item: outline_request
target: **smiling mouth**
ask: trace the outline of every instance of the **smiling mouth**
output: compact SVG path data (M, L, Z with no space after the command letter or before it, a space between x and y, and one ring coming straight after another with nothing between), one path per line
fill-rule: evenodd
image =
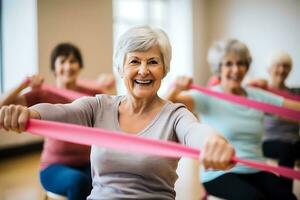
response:
M235 81L240 81L242 79L240 77L236 76L232 76L227 78L230 80Z
M154 80L134 80L135 84L142 85L146 85L144 86L149 85L154 82L152 81Z

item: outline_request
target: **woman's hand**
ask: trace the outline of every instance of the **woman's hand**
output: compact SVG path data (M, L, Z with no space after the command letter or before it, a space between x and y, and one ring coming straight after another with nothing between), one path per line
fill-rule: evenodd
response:
M43 83L44 81L44 77L40 75L34 75L30 77L28 77L29 85L32 89L39 89Z
M15 131L20 133L21 132L25 131L27 123L28 122L30 118L36 118L40 119L40 117L39 113L24 106L18 105L10 105L8 106L3 106L0 110L0 128L2 128L8 131Z
M193 81L194 80L190 77L186 76L180 76L176 79L175 84L174 86L177 91L180 91L189 90L190 83L191 85Z
M165 100L166 99L175 103L180 103L185 104L188 109L192 112L194 111L194 101L192 96L188 94L183 94L182 91L187 90L188 90L190 85L193 81L194 80L190 77L185 76L181 76L179 77L178 77L172 86L168 91L165 96Z
M97 79L97 82L100 86L101 90L102 90L107 94L114 95L116 92L116 83L114 75L109 73L102 73L104 74L100 74Z
M247 84L247 85L257 87L264 89L267 89L268 87L268 81L264 79L251 79L253 80L249 80Z
M204 149L202 151L200 156L202 164L203 164L205 169L206 169L227 170L231 168L236 164L234 163L233 163L231 159L235 155L235 151L233 147L229 144L225 138L219 135L213 135L208 137L205 141L204 145Z

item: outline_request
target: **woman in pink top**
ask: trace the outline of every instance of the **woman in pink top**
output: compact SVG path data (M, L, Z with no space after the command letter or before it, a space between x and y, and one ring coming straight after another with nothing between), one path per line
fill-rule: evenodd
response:
M90 166L90 146L86 146L70 143L49 138L45 138L44 146L41 158L41 163L40 180L45 190L67 196L69 200L84 200L90 192L92 187L91 183ZM77 91L89 95L95 95L99 90L85 88L76 84L76 81L83 66L83 63L80 51L76 46L68 43L61 43L54 48L51 55L51 69L54 73L56 80L56 87L66 89ZM0 106L12 104L18 104L28 106L28 107L39 103L70 103L70 100L66 98L44 90L40 89L43 79L40 75L34 75L19 85L19 86L3 95L2 96L0 102ZM29 86L32 90L20 96L20 92Z

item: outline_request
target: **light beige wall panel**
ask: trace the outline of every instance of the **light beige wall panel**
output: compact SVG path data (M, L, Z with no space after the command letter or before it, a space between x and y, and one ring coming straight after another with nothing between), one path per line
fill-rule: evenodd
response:
M85 67L81 74L81 77L88 78L96 78L99 73L104 72L112 72L112 27L113 23L112 16L112 1L108 0L38 0L38 41L39 63L39 72L47 77L46 80L53 83L54 78L50 70L50 53L56 44L63 42L71 42L77 45L82 51Z
M194 67L194 79L196 83L203 85L205 85L210 75L210 71L208 67L206 59L208 44L208 32L209 26L208 15L209 11L207 9L207 4L208 4L206 0L193 0L193 45Z

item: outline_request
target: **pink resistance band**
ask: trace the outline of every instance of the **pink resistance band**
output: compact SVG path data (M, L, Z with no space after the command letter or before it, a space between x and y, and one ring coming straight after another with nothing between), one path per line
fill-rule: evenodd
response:
M269 104L246 98L246 97L227 94L210 90L200 86L192 84L191 86L190 84L190 89L193 89L208 95L212 96L231 102L235 103L252 108L265 112L289 118L290 119L300 122L300 112L298 111L293 110L274 105Z
M85 88L89 88L94 90L98 92L96 93L102 94L100 93L104 93L102 89L99 89L100 85L99 87L100 84L97 81L84 79L78 79L77 81L78 85L79 85Z
M66 98L72 101L79 98L84 96L88 96L89 95L78 92L70 90L58 88L57 87L45 84L42 84L41 89L45 91L50 91L48 92L54 93L58 95ZM25 78L23 82L29 84L31 81L32 80L28 77L26 78Z
M137 136L115 131L110 131L102 129L86 127L72 124L61 123L57 122L40 120L30 119L27 126L26 131L30 132L34 134L66 141L76 143L87 145L93 145L120 150L123 152L139 153L151 155L175 158L188 157L196 159L199 159L200 150L184 146L174 142L155 140L150 138L140 137ZM265 171L276 173L288 178L300 180L300 172L284 167L274 167L261 162L251 161L233 157L232 161Z
M60 140L89 145L93 144L109 148L111 148L133 152L138 152L152 155L172 157L176 158L187 157L198 159L200 152L199 150L183 146L176 143L160 141L137 137L122 133L118 133L99 129L94 129L75 125L65 124L54 122L49 122L31 119L28 125L27 131L40 135L48 137L52 137ZM231 160L255 168L266 171L273 172L292 179L300 179L300 175L299 172L293 170L285 167L278 167L270 166L264 163L242 159L235 157ZM73 100L80 97L84 96L85 94L67 90L59 89L52 86L45 86L42 88ZM193 84L194 89L199 87L194 85ZM199 88L206 90L208 90L201 87ZM88 132L84 129L90 130Z
M296 101L300 101L300 96L295 95L287 91L280 90L272 88L265 88L260 86L256 84L251 84L248 86L254 87L265 90L272 93L283 97L288 99Z
M43 89L41 90L49 91L63 97L66 97L67 99L74 100L84 96L88 96L90 95L86 94L70 90L58 88L56 87L44 84L43 84L41 88Z
M286 91L278 90L272 88L269 88L265 89L266 91L279 95L288 99L290 99L296 101L300 101L300 96L297 96L290 93Z

